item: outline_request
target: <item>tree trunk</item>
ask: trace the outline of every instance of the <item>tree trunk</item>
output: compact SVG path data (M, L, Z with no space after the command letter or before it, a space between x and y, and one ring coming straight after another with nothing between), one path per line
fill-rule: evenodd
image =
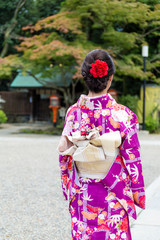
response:
M123 78L123 95L126 95L127 93L126 84L126 80L127 79Z
M3 58L5 57L8 51L9 44L7 44L9 43L4 41L4 46L1 53L0 57Z
M4 45L0 55L1 58L4 58L6 55L8 51L9 46L8 42L11 37L11 34L17 24L17 18L19 10L22 8L26 1L27 0L19 0L19 1L15 10L14 15L11 21L11 23L6 30L4 34L4 41L3 45Z
M75 98L75 90L76 86L79 81L79 79L78 79L74 82L72 79L72 101L73 103L76 99Z
M64 98L65 106L67 109L70 107L70 100L71 96L68 95L68 90L64 88L63 91L64 89L63 94Z

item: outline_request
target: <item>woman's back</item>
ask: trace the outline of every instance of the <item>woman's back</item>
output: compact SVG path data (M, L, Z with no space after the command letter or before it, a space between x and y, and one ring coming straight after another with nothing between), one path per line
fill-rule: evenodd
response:
M60 162L63 192L66 199L69 199L69 206L72 222L72 239L93 239L97 240L116 239L122 239L131 240L128 216L129 215L136 219L135 204L141 208L145 208L145 196L139 145L137 132L138 128L138 123L137 116L128 108L117 103L107 92L113 78L114 69L112 60L109 55L101 50L95 50L87 55L82 66L82 75L89 89L88 96L82 94L76 103L68 109L65 123L59 148L60 152ZM101 57L106 57L106 62L101 60L95 62L94 57L97 57L99 52ZM93 64L88 63L93 62Z

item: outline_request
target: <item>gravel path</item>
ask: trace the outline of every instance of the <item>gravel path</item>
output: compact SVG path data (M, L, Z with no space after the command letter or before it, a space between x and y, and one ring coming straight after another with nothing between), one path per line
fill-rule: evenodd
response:
M1 137L0 140L0 240L66 240L70 239L70 220L67 209L67 202L63 201L61 190L58 163L58 156L55 150L58 142L58 138L52 137L39 138L9 137Z
M63 198L60 183L60 178L58 162L58 156L56 152L56 148L60 137L29 135L3 135L0 130L0 240L70 240L70 219L67 208L67 202L63 201ZM160 163L159 158L160 150L160 135L153 136L140 134L142 150L143 167L146 186L148 186L160 173Z

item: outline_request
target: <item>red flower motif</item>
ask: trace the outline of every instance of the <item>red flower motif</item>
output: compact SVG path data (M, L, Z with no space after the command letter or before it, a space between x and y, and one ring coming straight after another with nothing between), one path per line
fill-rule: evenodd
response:
M91 64L92 69L91 67L90 72L92 74L94 78L101 77L99 78L106 76L108 73L108 68L109 70L107 63L101 60L96 60L95 62Z
M72 214L75 214L76 211L75 208L72 208L71 211Z
M74 188L77 188L78 187L76 183L74 183Z
M80 234L77 232L76 231L75 236L76 238L80 238Z
M81 136L85 136L89 134L86 129L85 131L81 131Z
M135 123L138 123L138 119L135 119Z
M88 108L87 107L84 103L84 105L80 105L80 108L83 109L90 109Z
M93 111L89 111L88 114L89 117L93 117Z
M119 180L122 181L123 177L122 179L122 175L119 175Z
M124 180L126 183L129 182L129 177L126 177Z
M87 230L88 234L91 234L89 235L93 234L93 228L92 230L91 228Z
M70 187L72 182L70 181L72 180L69 180L67 186L67 191Z
M64 155L61 162L65 162L66 161L68 156L66 155Z
M72 158L70 158L68 164L68 169L71 170L72 168Z
M127 232L128 228L128 220L126 216L122 221L121 225L120 226L121 231L123 231Z
M139 201L140 205L141 208L145 208L145 195L141 197Z
M67 185L67 174L64 174L62 177L62 181L65 186Z
M132 179L133 183L137 183L138 181L138 179L136 177Z
M135 205L133 200L129 200L128 202L127 200L127 204L132 208L135 210Z
M82 126L83 125L87 124L86 123L86 122L83 118L81 121Z

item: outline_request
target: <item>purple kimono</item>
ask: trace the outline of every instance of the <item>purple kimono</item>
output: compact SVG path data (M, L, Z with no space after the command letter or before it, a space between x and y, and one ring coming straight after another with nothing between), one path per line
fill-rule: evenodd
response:
M140 147L137 135L138 127L138 122L137 117L131 110L124 106L116 103L116 101L108 94L99 96L91 98L84 95L81 95L77 103L71 106L68 110L62 136L70 136L77 131L83 131L83 133L95 128L99 130L100 135L111 132L118 131L120 132L121 140L121 145L119 146L118 153L105 177L101 179L93 179L85 177L80 177L77 172L76 166L72 156L66 155L60 155L59 159L61 171L62 187L64 196L66 200L69 200L69 209L71 216L72 240L109 240L114 239L131 240L128 215L136 219L136 215L135 204L141 208L145 209L145 195L141 161L140 154Z

